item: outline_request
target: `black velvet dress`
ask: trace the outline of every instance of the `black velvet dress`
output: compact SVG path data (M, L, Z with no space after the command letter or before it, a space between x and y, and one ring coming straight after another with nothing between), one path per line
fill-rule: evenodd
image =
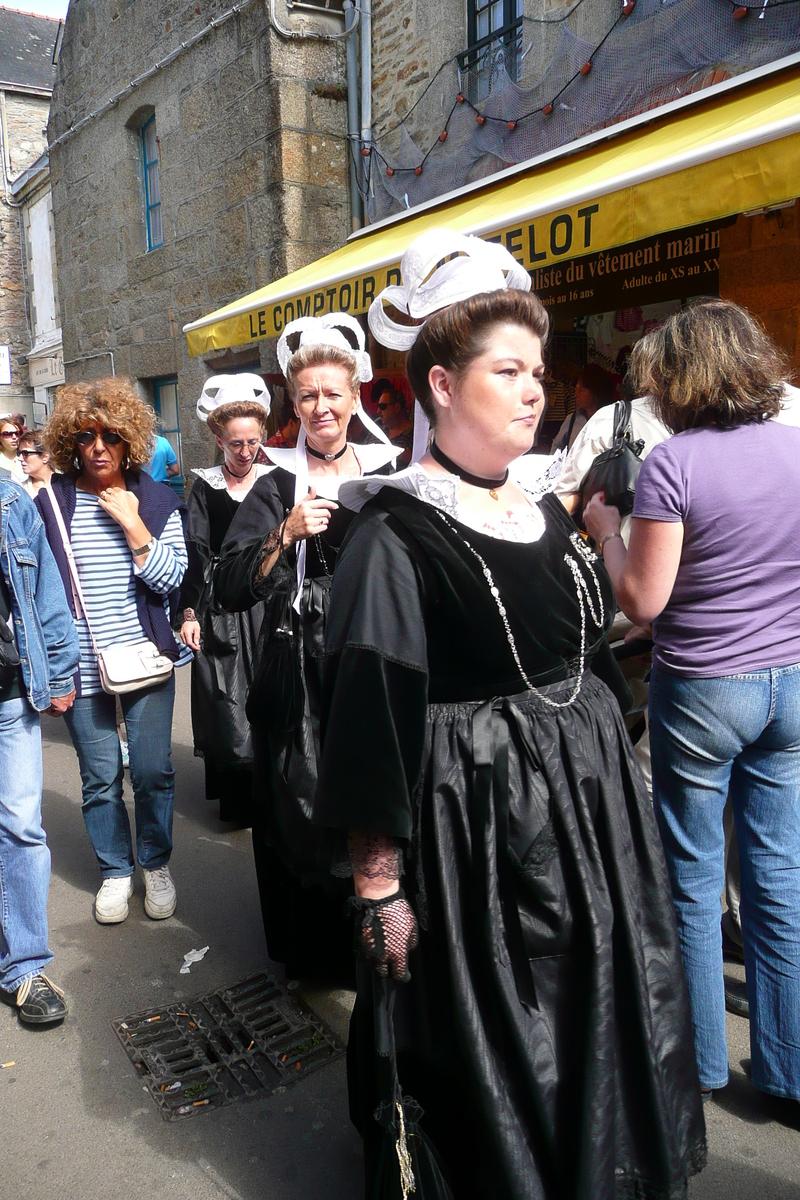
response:
M704 1124L687 998L667 877L651 806L615 699L595 673L586 671L577 699L561 708L574 691L580 653L581 612L571 558L598 606L596 577L603 594L605 618L595 622L584 599L587 657L599 649L615 608L610 582L600 561L587 562L571 522L554 496L544 497L545 534L534 544L507 543L459 524L415 497L386 486L358 517L340 554L333 589L323 690L323 752L314 817L331 827L390 835L405 847L405 890L421 921L420 943L410 956L411 982L397 985L395 1016L400 1083L425 1111L421 1124L440 1155L456 1200L599 1200L680 1197L705 1156ZM349 1049L351 1111L365 1141L367 1195L371 1197L381 1132L372 1114L384 1094L385 1059L375 1057L371 979L362 965ZM484 571L462 538L481 555L499 590L523 667L543 695L525 690Z
M230 525L242 502L234 500L225 487L215 487L202 475L195 480L187 500L188 516L187 540L188 564L181 586L179 613L188 607L195 610L201 627L201 650L193 660L191 678L191 712L195 753L204 758L206 799L219 800L220 820L251 824L253 751L250 727L245 714L246 694L252 680L256 647L264 608L260 602L243 612L229 613L221 609L214 594L213 571Z
M352 885L329 875L330 838L310 821L317 781L322 656L332 574L339 547L355 515L341 506L334 511L325 534L307 540L302 619L292 614L305 694L303 720L296 732L289 736L266 727L251 710L255 761L253 843L263 921L270 959L285 964L288 976L320 978L352 987L354 975L352 925L346 909ZM280 557L266 579L258 577L264 540L270 531L277 528L294 505L295 476L280 466L256 483L230 527L214 579L220 603L229 610L240 611L263 601L266 613L258 656L264 653L264 641L271 626L270 609L296 590L296 545Z

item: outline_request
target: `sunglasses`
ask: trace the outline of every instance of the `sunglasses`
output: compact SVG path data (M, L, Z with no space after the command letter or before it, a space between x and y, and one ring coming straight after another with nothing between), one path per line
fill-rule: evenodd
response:
M75 443L84 447L88 447L93 444L99 438L106 447L117 445L124 440L119 433L113 431L105 430L98 433L88 430L75 434Z
M42 456L43 450L24 449L20 450L18 456L22 458L26 459L31 456Z
M7 430L0 433L0 437L8 439L17 439L21 436L19 431L13 430L15 431Z
M390 407L395 406L390 402L385 403L378 403L377 408L382 411Z

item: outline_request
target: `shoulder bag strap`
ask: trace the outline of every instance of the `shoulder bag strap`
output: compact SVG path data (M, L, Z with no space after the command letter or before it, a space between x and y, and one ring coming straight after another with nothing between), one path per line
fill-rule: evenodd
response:
M632 412L631 401L618 401L615 405L613 438L615 447L619 447L626 438L630 439L631 433L630 425Z
M59 503L52 487L49 483L46 488L60 534L64 551L68 565L76 614L78 618L82 615L85 619L94 651L98 655L98 650L92 630L75 560L73 551Z

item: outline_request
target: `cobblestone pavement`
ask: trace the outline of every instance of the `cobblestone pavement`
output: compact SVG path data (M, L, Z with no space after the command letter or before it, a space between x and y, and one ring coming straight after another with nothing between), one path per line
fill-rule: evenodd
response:
M202 763L192 756L188 709L188 671L180 671L173 746L177 780L173 872L179 892L176 918L154 924L143 913L143 886L138 875L129 918L122 926L101 927L92 919L91 902L100 880L80 815L80 785L76 761L64 725L45 718L45 821L53 858L50 909L53 979L67 990L72 1014L59 1030L22 1030L10 1009L0 1007L0 1064L0 1099L2 1118L0 1200L32 1193L74 1200L219 1200L358 1200L362 1197L360 1144L348 1120L344 1062L326 1067L282 1095L205 1112L181 1122L163 1122L111 1030L111 1019L205 993L241 978L267 964L248 834L221 824L203 795ZM758 1096L746 1078L748 1022L729 1017L732 1084L707 1106L710 1168L690 1185L690 1200L800 1200L800 1105L783 1105ZM307 996L342 1035L345 1030L347 996L316 992ZM187 976L178 974L185 952L208 945L211 949Z

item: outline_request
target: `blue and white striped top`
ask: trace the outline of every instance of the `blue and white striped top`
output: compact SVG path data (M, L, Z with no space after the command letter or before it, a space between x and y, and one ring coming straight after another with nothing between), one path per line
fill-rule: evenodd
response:
M147 640L137 615L135 577L140 576L150 589L164 596L164 606L168 609L168 593L180 584L187 566L187 554L180 515L176 512L170 515L163 532L141 567L135 565L123 530L101 506L96 495L78 489L70 539L86 604L98 648L103 649L112 644L138 644ZM102 692L98 668L86 621L82 616L76 623L80 644L81 693L85 696ZM192 651L183 646L176 667L192 661Z

